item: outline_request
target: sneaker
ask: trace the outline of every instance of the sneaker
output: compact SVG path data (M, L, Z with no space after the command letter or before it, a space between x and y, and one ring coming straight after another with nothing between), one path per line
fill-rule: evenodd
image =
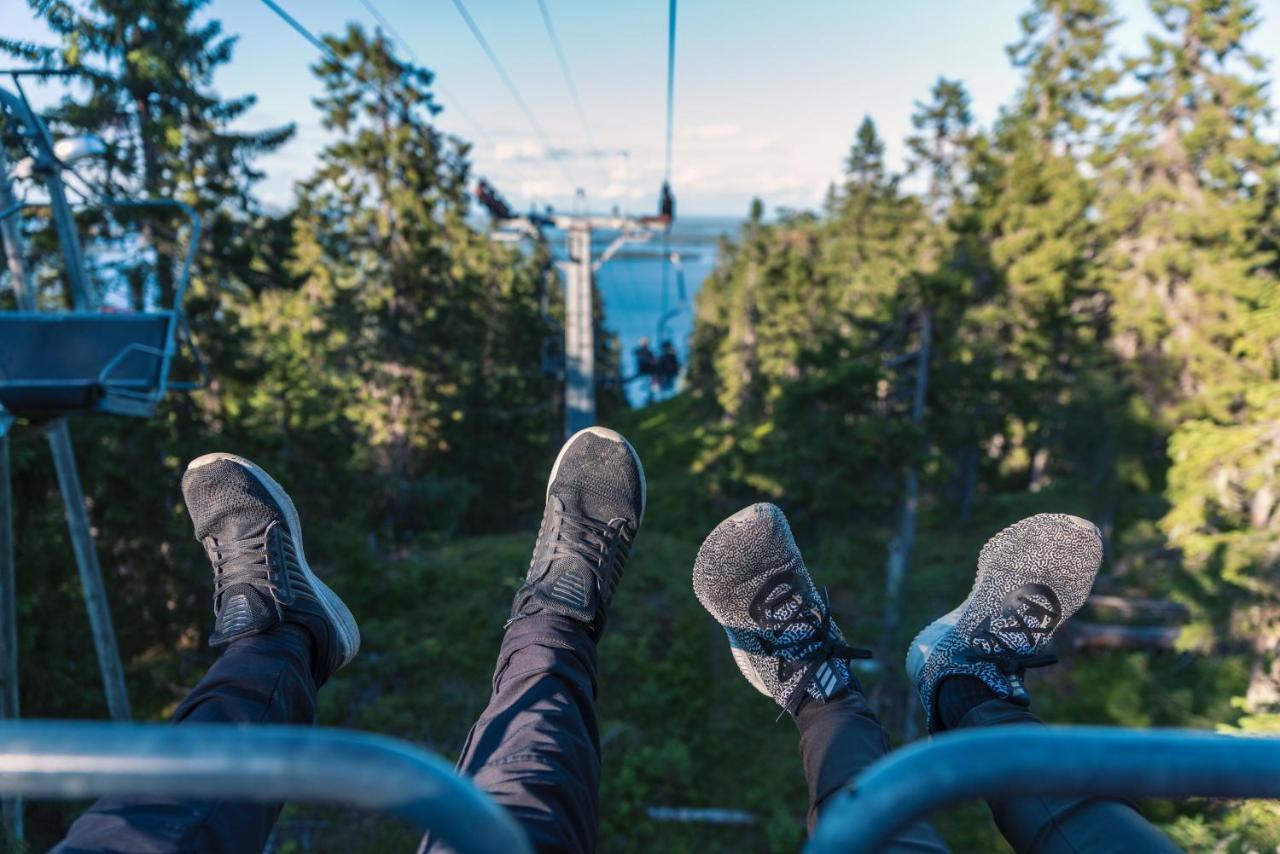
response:
M303 625L316 644L315 671L321 681L354 658L361 642L358 627L346 604L313 573L306 561L297 510L284 489L261 468L245 458L225 453L203 455L189 463L181 484L198 541L202 542L214 570L213 604L216 621L210 644L216 647L250 635L263 633L285 622Z
M795 714L806 697L824 702L844 694L852 682L849 660L870 657L870 652L848 647L830 614L828 598L815 587L782 510L769 503L757 503L738 512L718 525L701 545L692 571L695 596L726 631L732 656L749 683L790 713Z
M596 639L602 634L610 604L621 579L624 565L643 517L646 503L646 483L639 455L619 433L602 427L589 427L569 437L560 451L549 477L543 518L525 581L516 594L509 622L540 613L560 614L586 624Z
M1090 591L1102 559L1102 537L1094 524L1079 517L1063 514L1040 514L1016 523L991 538L980 551L977 577L970 595L959 607L925 627L913 640L906 659L907 673L917 688L931 733L937 727L935 702L940 682L951 675L976 676L998 696L1025 706L1031 702L1022 680L1026 669L1055 663L1057 658L1044 652L1055 632L1082 606Z

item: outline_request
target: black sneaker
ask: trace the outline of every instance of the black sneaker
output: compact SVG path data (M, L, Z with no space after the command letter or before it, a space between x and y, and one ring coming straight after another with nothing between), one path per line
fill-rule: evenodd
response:
M718 525L700 546L693 570L693 588L698 599L727 632L732 656L749 683L794 715L806 697L824 702L844 694L852 681L849 660L870 657L870 652L847 646L830 613L827 596L816 589L782 511L773 504L759 503L741 510Z
M306 561L297 511L284 489L261 468L247 459L224 453L214 453L199 457L189 464L182 480L185 501L194 525L196 538L203 544L214 569L214 610L216 621L210 644L216 646L269 630L285 622L303 625L315 641L317 653L315 672L321 680L349 662L358 652L360 637L357 623L346 605L311 570Z
M1053 635L1085 603L1103 557L1101 534L1090 521L1066 514L1041 514L1020 521L992 537L981 550L974 587L962 605L927 626L915 637L907 653L906 669L920 696L930 733L937 729L936 702L938 686L946 677L962 675L978 678L1000 697L1025 706L1031 702L1022 680L1027 669L1057 662L1045 649Z
M549 476L544 514L526 580L515 596L510 622L539 613L552 613L570 617L588 625L597 640L603 631L607 610L619 583L627 556L644 514L646 498L645 476L637 453L619 433L600 427L590 427L571 436L561 449Z

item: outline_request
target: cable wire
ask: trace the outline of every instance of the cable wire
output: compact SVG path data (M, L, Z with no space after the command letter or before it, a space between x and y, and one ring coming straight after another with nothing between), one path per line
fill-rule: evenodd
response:
M581 101L580 96L569 68L565 54L557 35L545 0L537 0L548 36L551 42L577 114L587 138L592 155L597 154L598 148L596 144Z
M330 46L312 33L295 18L286 11L274 0L260 0L265 5L331 61L348 73L361 87L379 97L385 97L385 91L373 85L366 79L362 78L335 53Z
M423 65L419 55L371 0L360 0L360 2L399 47L419 66ZM478 136L486 142L491 148L495 145L492 138L485 130L465 109L460 102L437 78L432 83L448 103L450 107L460 115Z
M461 0L452 0L453 4L463 18L465 23L502 80L509 92L520 108L533 129L543 144L548 156L555 161L572 186L576 184L562 161L554 156L553 147L547 134L528 105L515 83L501 63L491 46Z
M672 169L673 149L674 103L675 47L677 11L677 0L669 0L668 47L666 104L666 128L664 181L669 183Z

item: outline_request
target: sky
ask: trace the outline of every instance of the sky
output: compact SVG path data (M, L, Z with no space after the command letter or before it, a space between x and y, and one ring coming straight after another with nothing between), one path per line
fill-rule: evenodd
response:
M742 215L755 195L769 207L816 207L839 169L861 117L872 115L886 140L890 165L900 168L912 110L940 75L960 79L970 88L977 122L988 126L1018 87L1018 71L1010 66L1004 48L1019 38L1018 19L1029 0L681 0L677 18L673 186L680 214ZM579 186L590 209L641 213L654 209L662 178L665 117L667 1L663 0L545 0L581 99L598 156L592 156L535 0L463 0L554 146L570 154L555 162L467 28L452 0L369 0L394 27L444 90L439 126L473 142L473 167L521 209L535 202L568 209ZM295 122L298 134L284 148L259 162L269 175L260 187L261 198L275 207L288 205L295 181L308 174L327 138L310 100L320 91L308 68L318 53L258 0L212 0L206 11L240 39L232 61L219 72L214 85L226 97L255 92L260 101L241 124L250 129ZM363 0L277 0L314 34L338 32L350 21L376 26ZM1120 51L1136 53L1152 23L1143 0L1116 0L1123 23L1113 39ZM9 37L48 40L23 0L0 0L0 32ZM1251 45L1274 63L1280 56L1280 0L1260 0L1263 21Z

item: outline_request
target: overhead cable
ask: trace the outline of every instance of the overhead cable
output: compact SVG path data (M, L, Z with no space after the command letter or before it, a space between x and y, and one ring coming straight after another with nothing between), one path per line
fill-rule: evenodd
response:
M565 54L557 35L545 0L537 0L548 36L551 42L577 114L587 138L591 153L595 155L598 151L580 96L569 68Z
M472 34L542 143L547 156L555 161L571 185L576 185L564 164L557 156L548 136L504 66L461 0L451 0Z
M396 44L420 67L424 64L415 50L371 0L360 0L361 3ZM485 130L465 109L459 100L436 78L432 83L454 111L466 121L476 135L482 139L492 148L494 144L492 138Z

